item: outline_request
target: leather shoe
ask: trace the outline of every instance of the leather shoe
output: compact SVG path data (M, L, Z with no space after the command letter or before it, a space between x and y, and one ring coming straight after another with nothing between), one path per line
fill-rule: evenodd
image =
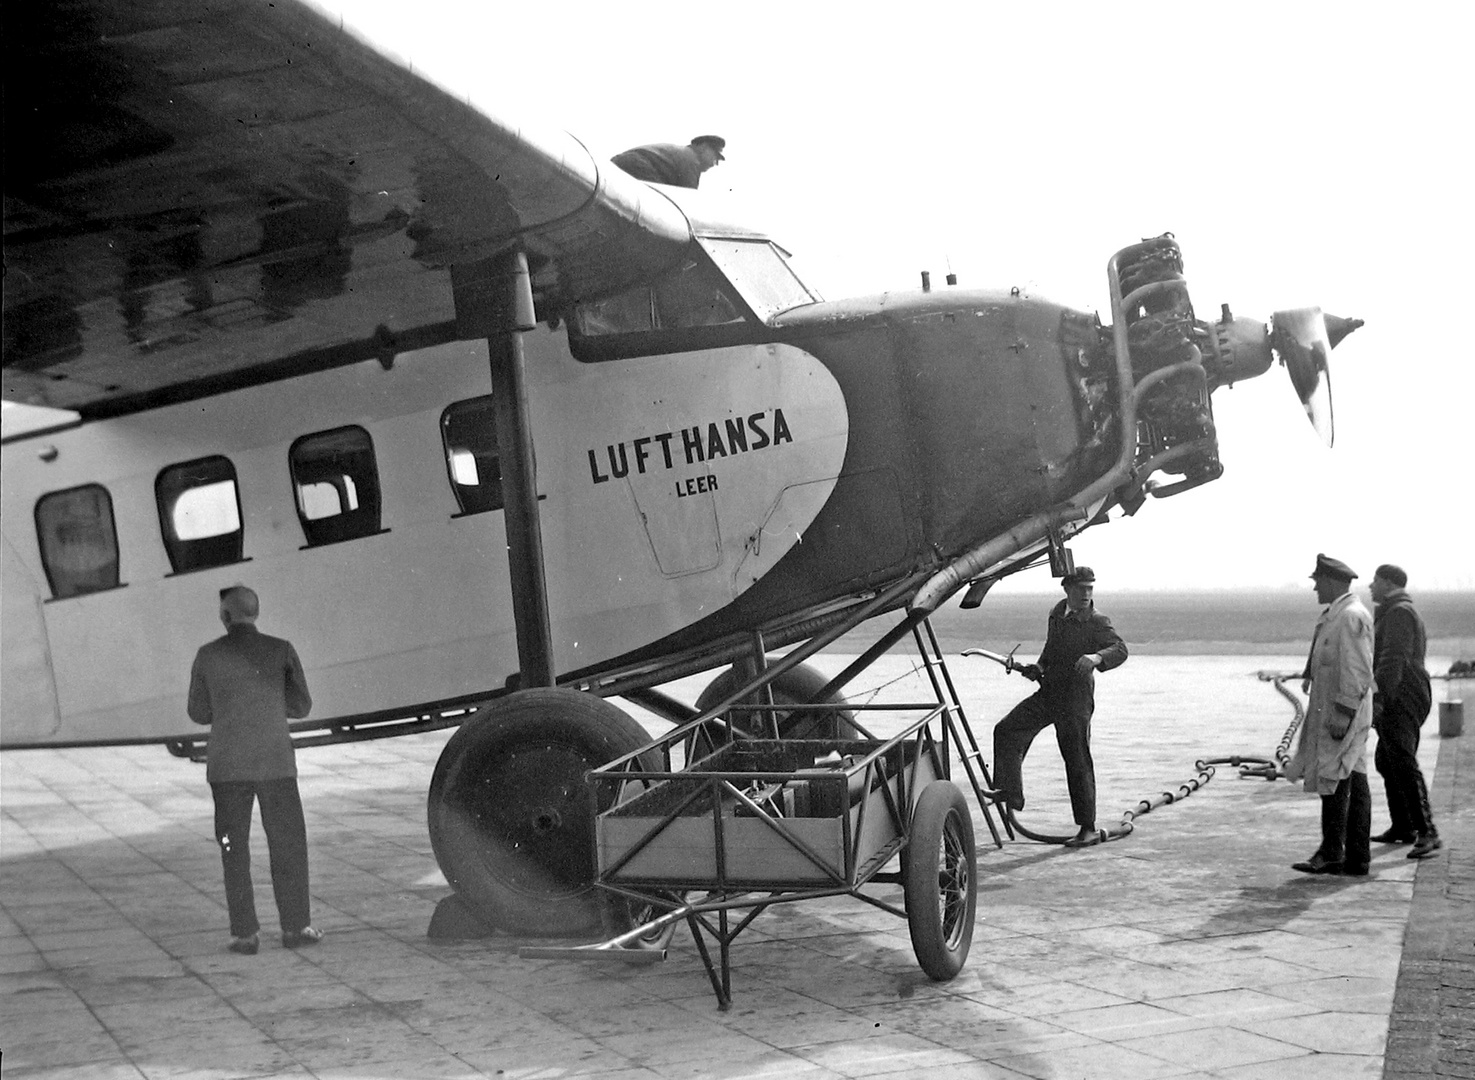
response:
M1369 865L1365 864L1356 865L1348 864L1344 864L1340 872L1342 876L1366 877L1369 873Z
M1406 857L1410 859L1423 859L1433 854L1442 847L1442 842L1438 836L1425 834L1419 838Z
M1370 837L1371 842L1382 844L1409 844L1415 841L1416 837L1397 833L1394 829L1390 828L1384 832Z
M1102 838L1101 833L1093 828L1082 827L1074 837L1064 842L1064 846L1072 848L1079 848L1091 846L1101 842Z
M1328 861L1318 853L1312 856L1309 860L1293 864L1292 869L1300 872L1317 875L1338 874L1342 872L1343 865L1342 861Z
M324 934L310 925L298 931L292 932L282 932L282 945L289 949L295 949L316 944L322 941Z
M254 933L246 936L233 938L227 947L231 952L244 955L256 955L259 949L259 940L258 935Z

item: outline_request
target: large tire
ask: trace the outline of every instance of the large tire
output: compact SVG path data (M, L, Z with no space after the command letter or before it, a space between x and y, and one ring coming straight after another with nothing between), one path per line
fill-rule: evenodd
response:
M567 689L542 688L519 691L486 707L461 726L445 746L435 768L428 796L429 833L436 859L452 887L485 921L513 934L568 937L600 932L608 920L607 903L593 883L597 868L593 842L593 817L614 799L614 787L601 791L602 805L596 808L585 772L647 744L649 737L640 725L616 706L594 695Z
M782 738L851 739L864 737L854 725L854 712L843 707L846 703L842 695L830 694L824 702L842 707L832 711L804 711L779 715L779 732ZM804 663L778 676L771 685L775 705L800 704L812 702L830 680L816 669ZM720 674L703 690L695 705L703 713L738 690L749 678L734 666ZM752 712L734 714L734 725L750 734L760 734L761 726Z
M935 981L948 981L960 973L970 949L976 910L976 854L973 829L968 804L961 790L950 781L938 780L926 785L914 808L903 873L906 911L914 952L923 971Z

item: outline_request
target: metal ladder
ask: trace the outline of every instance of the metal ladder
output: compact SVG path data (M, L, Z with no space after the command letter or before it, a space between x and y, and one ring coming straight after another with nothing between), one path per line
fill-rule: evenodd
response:
M944 657L928 618L912 624L912 634L938 702L944 709L946 731L953 744L957 758L962 764L996 846L1002 848L1003 842L994 814L995 805L1002 800L1002 793L995 790L989 769L959 699ZM1008 814L1004 814L1001 819L1009 839L1016 839Z

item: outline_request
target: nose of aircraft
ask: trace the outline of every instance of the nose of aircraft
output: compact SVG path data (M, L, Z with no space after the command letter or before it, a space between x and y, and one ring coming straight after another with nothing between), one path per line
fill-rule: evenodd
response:
M1211 328L1205 364L1213 387L1263 375L1278 357L1286 367L1294 387L1315 430L1329 448L1332 444L1334 435L1329 365L1329 352L1349 334L1363 325L1363 320L1327 315L1316 307L1284 310L1274 313L1269 326L1253 318L1233 317L1225 304L1222 320Z

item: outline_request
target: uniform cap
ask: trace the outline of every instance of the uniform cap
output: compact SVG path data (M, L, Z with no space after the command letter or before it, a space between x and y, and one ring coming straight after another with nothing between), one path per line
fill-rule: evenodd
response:
M1310 577L1324 576L1338 579L1349 582L1358 576L1347 564L1319 552L1317 556L1316 567Z
M1375 572L1375 576L1386 580L1401 589L1407 586L1407 573L1400 567L1393 564L1381 564Z
M700 135L690 140L690 145L694 146L703 144L708 145L716 152L718 160L726 160L723 151L725 147L725 139L715 135Z
M1062 577L1062 586L1066 587L1078 584L1095 584L1095 575L1093 569L1088 566L1078 566Z

